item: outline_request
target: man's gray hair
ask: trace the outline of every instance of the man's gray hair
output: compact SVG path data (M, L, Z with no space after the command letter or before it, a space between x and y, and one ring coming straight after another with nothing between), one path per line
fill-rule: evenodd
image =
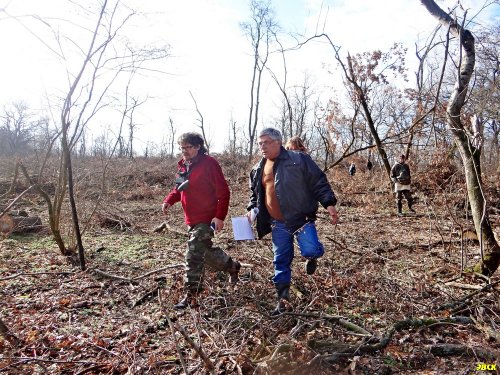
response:
M274 140L278 140L281 144L282 142L282 136L281 132L277 129L269 127L267 128L262 129L258 135L258 137L267 136Z

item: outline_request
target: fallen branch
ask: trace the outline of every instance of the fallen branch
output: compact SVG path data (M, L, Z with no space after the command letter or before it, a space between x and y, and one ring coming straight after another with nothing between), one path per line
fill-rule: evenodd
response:
M500 352L491 351L478 347L470 347L465 345L455 344L438 344L430 346L430 351L433 355L440 356L459 356L463 355L476 357L483 360L488 361L494 361L500 357Z
M327 320L331 322L337 323L349 330L367 336L372 336L372 334L363 328L338 316L320 313L317 314L313 313L302 313L286 312L282 314L284 315L310 317L314 318Z
M200 346L197 345L189 336L184 330L183 328L179 326L176 321L174 326L177 331L181 333L181 334L188 343L196 352L203 361L208 370L212 372L215 368L213 364L203 351Z
M481 290L482 288L481 286L477 285L466 284L455 282L449 282L445 283L446 286L455 287L463 289L476 290Z
M178 344L177 339L175 335L175 329L173 324L167 314L166 318L170 328L174 341L177 352L179 356L179 360L183 369L185 374L189 374L184 358Z
M157 296L160 288L161 287L157 286L147 292L142 296L134 302L132 303L132 307L135 307L140 305L147 301L152 299L156 294Z
M161 232L167 227L167 223L166 222L162 222L159 226L155 227L152 231L153 233L157 233Z
M343 343L324 341L309 340L307 344L310 348L318 352L329 353L322 356L322 359L332 363L337 361L342 358L348 357L355 355L378 352L386 347L390 342L393 336L396 332L411 328L427 327L432 325L452 323L459 324L471 324L474 322L470 318L458 316L460 317L454 317L442 319L408 319L401 321L395 323L384 336L381 337L378 342L372 344L350 345Z
M4 281L12 279L23 276L35 276L48 274L63 275L74 274L74 272L38 272L34 273L19 273L5 277L6 278L0 278L0 281Z
M123 281L131 283L135 283L139 280L151 275L157 273L173 268L184 267L184 264L175 264L173 265L172 265L155 270L148 272L145 274L136 277L130 278L120 276L111 274L96 268L91 271L102 277L110 279L119 281Z
M133 278L132 280L136 281L140 279L144 278L153 274L157 273L170 269L180 267L184 267L184 264L176 264L172 265L155 270L151 271L147 273Z
M134 281L132 279L110 274L100 270L101 269L93 269L92 272L102 277L114 280L123 281L131 283Z
M496 282L489 284L486 285L480 289L473 292L456 301L450 302L448 302L442 305L437 308L438 311L448 309L452 309L456 307L457 306L461 306L474 296L482 292L493 288L497 285L500 284L500 280L496 281Z
M30 186L16 197L0 214L0 218L5 215L14 204L25 194L34 187L32 185Z

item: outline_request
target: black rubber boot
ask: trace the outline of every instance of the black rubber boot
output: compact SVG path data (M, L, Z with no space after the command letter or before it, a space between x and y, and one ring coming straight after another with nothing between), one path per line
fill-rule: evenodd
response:
M398 201L397 204L398 215L402 215L402 202L400 201Z
M417 212L412 208L413 200L409 200L411 201L408 201L408 205L409 211L411 211L413 213Z
M305 264L305 270L308 275L310 275L314 274L317 268L317 259L315 258L310 258L312 259L308 259Z
M275 316L281 314L286 311L287 304L286 302L290 300L289 291L290 284L275 284L276 289L277 293L278 302L276 307L270 315Z
M230 279L230 283L234 285L239 281L239 279L238 275L241 268L241 264L237 261L233 261L231 258L228 263L228 267L227 272L229 273Z
M177 310L181 310L187 308L195 295L196 295L196 293L192 291L188 291L178 303L173 306L173 308Z

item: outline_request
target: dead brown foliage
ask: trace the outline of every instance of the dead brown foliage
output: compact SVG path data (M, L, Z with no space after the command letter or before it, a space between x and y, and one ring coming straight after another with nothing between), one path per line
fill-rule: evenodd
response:
M315 276L306 276L298 253L293 265L292 313L270 318L275 301L272 283L272 253L270 240L238 243L232 240L230 219L215 241L243 264L239 286L231 288L225 274L207 272L204 291L193 307L180 314L170 308L182 295L185 231L181 208L174 206L164 233L152 232L164 219L160 211L161 202L171 185L175 171L175 161L141 160L118 160L109 166L104 194L101 189L100 166L78 162L79 175L86 174L78 183L79 209L86 213L94 209L93 204L102 197L83 237L89 270L84 273L69 265L57 250L47 234L9 237L0 242L0 318L20 342L16 343L0 336L0 372L12 374L40 373L59 374L178 374L182 373L253 374L431 374L473 373L478 363L493 363L500 350L499 276L488 279L461 273L462 268L473 263L478 255L478 244L461 236L461 230L471 224L466 208L456 203L464 199L463 177L458 170L440 168L439 175L431 173L436 166L413 166L417 200L417 215L395 216L395 204L385 175L377 165L371 173L359 169L353 178L341 167L329 172L329 178L339 198L340 223L333 227L322 210L316 225L326 250ZM248 195L246 162L220 157L232 191L230 216L244 215ZM43 203L33 194L22 198L16 208L43 214ZM487 192L489 201L498 201L498 187L488 179ZM492 206L490 215L498 234L500 218Z

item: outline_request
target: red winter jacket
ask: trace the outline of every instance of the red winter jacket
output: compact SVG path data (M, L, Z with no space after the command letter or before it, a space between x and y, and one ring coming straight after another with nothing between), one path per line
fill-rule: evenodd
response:
M227 215L230 197L230 191L220 166L214 158L200 153L193 161L190 167L192 171L189 176L189 187L181 192L178 192L175 187L165 198L163 202L172 205L180 201L184 210L185 222L188 226L193 226L200 223L210 223L214 217L224 220ZM185 171L184 159L178 162L179 171Z

